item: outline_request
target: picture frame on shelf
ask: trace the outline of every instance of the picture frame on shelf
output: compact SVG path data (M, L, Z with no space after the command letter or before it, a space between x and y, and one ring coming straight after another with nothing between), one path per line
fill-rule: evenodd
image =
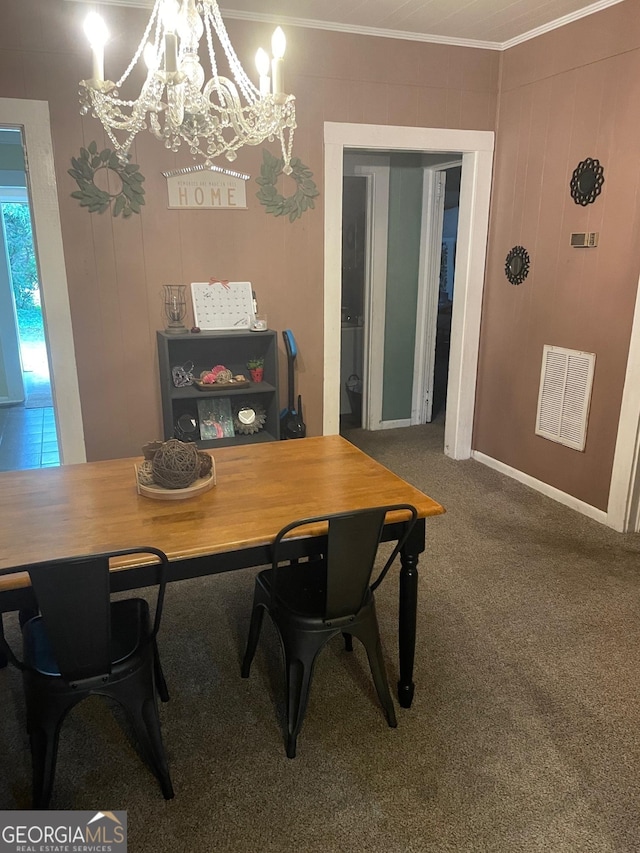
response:
M197 404L201 440L209 440L234 437L235 434L230 397L216 397L214 398L198 399Z

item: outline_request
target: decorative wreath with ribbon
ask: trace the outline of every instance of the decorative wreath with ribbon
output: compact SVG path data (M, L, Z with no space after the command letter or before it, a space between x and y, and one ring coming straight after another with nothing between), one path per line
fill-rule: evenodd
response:
M287 215L291 223L301 216L307 209L315 207L314 198L318 196L319 192L312 178L313 172L297 158L292 158L290 162L291 176L295 181L297 186L295 194L285 197L277 191L276 186L277 179L284 171L284 159L273 156L268 150L264 149L260 177L256 178L256 183L261 187L256 196L265 208L265 212L276 216Z
M116 152L106 148L98 152L97 142L92 141L87 148L81 148L79 158L71 157L73 169L67 170L79 186L79 190L71 193L71 197L78 199L81 206L88 208L89 212L104 213L113 203L113 217L120 215L127 218L133 213L140 213L140 207L145 204L144 196L145 191L141 184L145 180L136 164L123 162ZM95 177L98 172L105 169L114 173L120 181L121 189L116 193L110 193L95 185Z

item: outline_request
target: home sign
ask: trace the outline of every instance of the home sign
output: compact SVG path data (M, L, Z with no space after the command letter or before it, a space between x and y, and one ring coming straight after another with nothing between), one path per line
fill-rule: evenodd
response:
M222 171L202 170L194 171L180 170L176 172L163 173L167 179L168 197L168 208L173 209L247 209L245 177L238 174L230 174Z

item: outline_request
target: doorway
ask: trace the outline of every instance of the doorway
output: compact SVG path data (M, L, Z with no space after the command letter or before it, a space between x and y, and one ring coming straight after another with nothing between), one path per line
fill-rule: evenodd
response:
M336 434L339 430L341 275L342 190L344 150L351 148L378 151L398 150L423 153L457 151L462 153L462 164L454 294L451 327L451 338L444 453L454 458L470 457L475 393L481 307L487 234L494 139L493 132L328 123L325 127L325 210L324 367L323 434Z
M56 427L50 383L47 348L41 306L41 299L23 152L22 133L20 129L0 127L0 287L0 302L3 306L0 334L3 354L3 393L0 411L0 471L53 466L60 464Z
M359 427L376 430L444 420L448 370L461 168L461 158L449 152L438 154L397 154L392 151L375 153L345 150L343 170L340 425L341 431Z
M60 465L60 461L49 371L49 364L27 182L22 132L20 128L0 127L0 275L0 301L3 306L3 317L0 323L0 339L2 343L4 390L0 412L0 471Z
M56 435L60 463L86 462L83 428L64 259L48 105L42 101L0 98L0 126L20 131L26 152L25 162L33 230L37 251L41 305L49 351L48 363L52 405L51 409L52 427ZM2 353L12 350L2 332ZM27 157L30 151L34 152L31 158ZM16 370L8 372L16 376Z

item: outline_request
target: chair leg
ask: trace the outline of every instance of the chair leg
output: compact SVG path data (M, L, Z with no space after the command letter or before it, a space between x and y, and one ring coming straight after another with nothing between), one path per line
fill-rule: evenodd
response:
M374 647L371 651L367 650L370 665L377 693L386 715L388 725L393 728L397 727L397 722L393 700L390 691L388 681L385 670L381 643L379 637Z
M248 678L250 673L251 664L255 655L260 635L265 609L263 606L254 603L252 612L246 649L241 669L241 678Z
M61 721L57 721L49 725L45 723L29 731L32 763L32 793L33 809L40 810L48 810L53 787L56 765L60 727Z
M301 729L308 703L310 685L313 672L313 666L315 659L315 654L311 659L304 660L300 657L291 655L285 647L285 658L287 690L287 739L286 750L288 758L296 758L297 738Z
M60 731L68 711L82 699L64 692L58 693L40 689L38 677L32 678L30 673L24 672L23 682L26 710L26 720L31 750L32 772L32 797L34 809L48 809L54 783Z
M142 708L142 715L145 723L153 758L153 768L160 783L164 798L168 800L174 798L174 792L170 776L168 764L161 734L159 715L155 697L146 701Z
M138 683L136 692L144 692L143 696L130 696L125 707L131 721L143 755L147 763L160 783L160 787L165 800L172 800L174 795L169 772L169 767L160 729L160 719L155 694L147 691L142 683Z
M170 697L167 685L162 668L157 644L154 639L153 649L154 655L154 672L157 692L162 702L165 703L169 701Z
M371 619L360 625L357 635L365 647L374 683L379 700L384 710L388 725L393 728L397 727L397 722L394 705L390 690L386 673L377 619L374 612Z

